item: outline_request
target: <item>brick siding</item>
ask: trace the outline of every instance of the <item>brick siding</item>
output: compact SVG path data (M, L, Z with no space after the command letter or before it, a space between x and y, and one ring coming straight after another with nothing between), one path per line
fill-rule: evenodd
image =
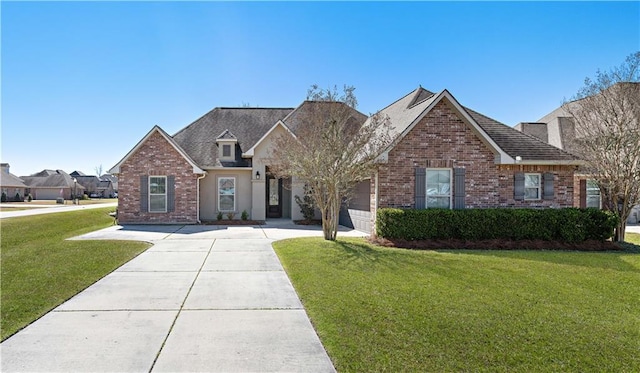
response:
M130 156L121 166L119 176L118 217L119 223L197 223L197 192L198 174L194 174L191 166L160 133L154 132L135 153ZM145 211L140 211L140 179L142 175L166 176L175 175L175 211L166 213L152 213Z
M442 100L389 152L388 163L381 165L378 170L378 207L415 208L415 168L465 168L465 208L512 207L571 207L574 203L573 197L574 189L574 166L542 165L498 165L494 162L495 157L491 150L459 116L449 103ZM514 200L514 176L515 172L524 172L541 173L550 172L554 174L554 200ZM376 191L372 185L372 197Z

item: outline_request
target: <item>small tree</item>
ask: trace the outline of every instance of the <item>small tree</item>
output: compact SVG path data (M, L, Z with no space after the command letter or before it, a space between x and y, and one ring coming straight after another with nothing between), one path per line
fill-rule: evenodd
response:
M624 241L626 222L634 205L640 203L640 82L640 51L629 56L622 65L607 72L597 71L595 80L585 79L585 86L578 92L573 101L564 103L563 108L574 119L576 136L571 148L586 161L585 170L598 184L602 194L604 208L613 212L620 219L614 236L615 241Z
M378 113L368 118L356 110L357 102L353 87L345 86L343 92L339 93L336 87L324 90L315 85L308 91L307 100L297 111L295 120L288 124L292 133L280 136L276 140L270 156L273 163L269 170L280 177L293 176L308 186L314 201L321 213L324 238L328 240L336 240L340 206L343 200L348 199L356 183L372 176L375 166L374 160L390 142L390 134L391 126L388 119Z
M94 170L96 172L96 176L99 177L103 176L102 175L103 170L103 166L101 163L100 165L95 167Z

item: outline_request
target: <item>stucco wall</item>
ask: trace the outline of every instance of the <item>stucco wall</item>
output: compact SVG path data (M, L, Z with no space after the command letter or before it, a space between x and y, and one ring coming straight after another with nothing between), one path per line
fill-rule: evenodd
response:
M247 211L250 219L255 219L252 209L252 193L251 170L235 170L207 170L207 176L200 181L200 217L202 221L211 220L216 220L218 212L218 179L221 177L231 177L235 178L235 215L234 219L241 219L241 215L243 211ZM223 212L224 216L223 219L227 219L227 212Z
M254 180L252 182L253 210L253 215L255 220L266 220L266 188L266 168L273 162L270 158L269 150L272 148L274 140L279 136L289 136L289 133L281 126L277 126L254 150L252 162L253 168L251 174ZM290 217L294 220L301 220L303 217L298 206L295 202L295 195L303 196L304 190L304 185L298 182L294 178L289 191L283 191L283 196L287 197L287 201L283 201L283 217ZM261 176L261 180L255 180L255 175L258 171Z

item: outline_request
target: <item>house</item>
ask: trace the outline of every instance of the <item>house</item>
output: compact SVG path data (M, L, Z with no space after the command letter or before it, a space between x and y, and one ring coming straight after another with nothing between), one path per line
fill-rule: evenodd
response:
M84 191L84 187L78 183L74 182L74 178L62 170L44 170L29 176L21 176L27 186L27 193L30 193L34 199L45 200L54 200L58 198L71 199L75 196L81 196Z
M394 129L393 142L379 157L377 170L371 178L356 187L355 195L341 213L341 222L371 232L377 208L387 207L417 208L558 207L573 207L573 172L580 161L577 157L462 106L446 89L436 94L419 87L380 111L388 116ZM301 219L301 214L294 201L295 195L302 195L304 186L296 180L277 180L269 172L269 151L274 138L281 135L295 135L296 129L318 105L339 104L306 101L296 108L216 108L172 136L156 125L109 172L119 177L119 220L123 223L193 223L215 219L218 213L238 215L246 210L255 221L274 218ZM353 109L352 118L361 123L369 119Z
M524 122L517 124L514 128L524 133L535 137L544 142L571 153L579 156L579 149L575 146L577 136L574 122L569 112L562 105L535 122ZM574 207L578 207L583 208L587 207L602 208L602 202L600 190L596 182L590 178L589 174L579 169L576 171L574 179ZM627 221L629 224L640 223L640 204L633 208ZM637 87L640 83L632 83Z
M111 182L109 179L103 179L93 175L78 175L76 171L75 176L74 173L70 174L77 182L85 188L83 192L91 197L108 198L112 198L115 191Z
M16 176L10 173L10 165L7 163L0 163L0 188L1 192L6 196L6 201L12 201L16 200L16 195L18 195L17 201L24 201L25 195L25 191L27 187L23 180Z
M116 193L118 192L118 178L114 175L107 174L103 174L100 178L101 180L105 181L105 180L110 182L113 189L113 192Z

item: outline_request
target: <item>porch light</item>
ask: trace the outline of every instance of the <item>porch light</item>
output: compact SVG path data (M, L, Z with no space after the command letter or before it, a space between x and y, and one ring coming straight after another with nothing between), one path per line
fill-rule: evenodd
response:
M260 178L260 172L258 171L256 171L256 175L255 175L257 180L261 179Z
M522 157L520 156L516 156L515 158L515 162L518 163L520 163L522 161Z

